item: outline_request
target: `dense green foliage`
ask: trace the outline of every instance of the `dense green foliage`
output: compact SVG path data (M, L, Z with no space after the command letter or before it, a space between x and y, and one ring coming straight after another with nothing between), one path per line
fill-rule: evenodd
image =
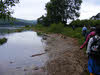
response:
M50 32L59 33L63 32L64 26L65 25L61 23L55 24L56 23L52 24L51 25L49 29Z
M13 13L11 9L11 7L16 6L14 5L20 1L18 0L0 0L0 18L1 18L5 19L11 17L11 13Z
M7 42L7 39L6 38L2 38L1 40L0 38L0 45L5 44L3 43Z
M85 39L82 35L82 31L81 33L82 29L83 28L79 27L74 30L70 27L66 27L66 29L65 27L63 32L60 32L64 35L66 35L73 38L77 38L79 42L80 46L84 41Z
M43 17L38 18L38 23L40 23L46 26L49 26L50 24L57 23L61 22L65 24L69 21L67 20L73 20L79 17L80 13L79 15L80 6L82 2L82 0L49 0L51 1L47 3L46 6L47 13L46 16L41 16Z
M82 27L85 25L88 27L100 25L100 20L78 20L80 19L73 21L70 23L71 26Z

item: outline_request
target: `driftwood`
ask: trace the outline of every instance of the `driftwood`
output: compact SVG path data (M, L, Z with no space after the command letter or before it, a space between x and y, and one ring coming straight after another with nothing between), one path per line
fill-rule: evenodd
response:
M39 53L41 54L36 54L31 56L31 57L40 56L46 53Z

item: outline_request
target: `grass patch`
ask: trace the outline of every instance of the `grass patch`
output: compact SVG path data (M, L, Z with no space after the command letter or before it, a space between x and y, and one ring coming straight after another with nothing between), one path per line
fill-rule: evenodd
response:
M59 24L51 24L50 29L49 27L49 32L58 33L59 33L63 32L64 28L64 25L61 23L57 23Z
M17 29L13 32L21 32L25 29Z
M82 36L82 29L83 28L79 27L74 30L70 27L65 27L60 23L58 24L53 24L49 27L45 27L41 25L37 25L32 28L34 30L38 30L40 32L38 34L40 35L44 33L59 33L64 35L67 36L74 38L77 38L78 40L79 45L82 45L84 41L85 38Z
M64 35L66 35L73 38L77 38L80 45L84 42L84 37L82 35L81 28L76 28L74 31L71 27L67 27L63 29L65 30L62 32L60 32Z
M38 37L39 36L41 36L45 33L41 32L37 32Z
M37 25L32 28L32 29L37 31L37 30L44 33L49 33L48 29L49 31L49 27L45 27L41 25Z
M1 45L7 42L7 38L4 38L0 39L0 45Z

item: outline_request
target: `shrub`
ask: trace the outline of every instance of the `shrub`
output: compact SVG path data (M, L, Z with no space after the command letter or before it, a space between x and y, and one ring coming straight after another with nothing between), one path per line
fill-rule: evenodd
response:
M100 20L74 20L76 21L72 21L70 24L72 27L74 25L76 27L83 27L85 25L88 27L93 26L100 25Z
M15 32L21 32L25 29L16 29Z
M41 32L37 32L38 37L39 36L43 35L43 33Z
M28 25L25 26L26 28L31 26Z
M55 24L56 23L52 24L51 25L49 29L50 32L59 33L63 32L64 28L64 24L61 23Z

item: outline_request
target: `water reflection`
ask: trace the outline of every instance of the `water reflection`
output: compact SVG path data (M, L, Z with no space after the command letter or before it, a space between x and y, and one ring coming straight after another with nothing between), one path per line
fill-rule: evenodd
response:
M10 33L14 31L16 29L22 29L19 27L0 27L0 35L5 35L6 33Z
M2 72L2 75L25 75L24 70L25 68L36 67L36 66L41 67L44 65L47 60L47 58L48 58L46 54L40 56L32 57L34 58L30 57L35 54L44 53L46 52L44 50L45 46L45 42L42 41L41 43L42 38L38 36L37 37L37 33L32 31L24 31L26 32L17 33L7 34L2 36L2 37L6 37L8 39L7 43L3 44L5 45L0 46L0 75Z

